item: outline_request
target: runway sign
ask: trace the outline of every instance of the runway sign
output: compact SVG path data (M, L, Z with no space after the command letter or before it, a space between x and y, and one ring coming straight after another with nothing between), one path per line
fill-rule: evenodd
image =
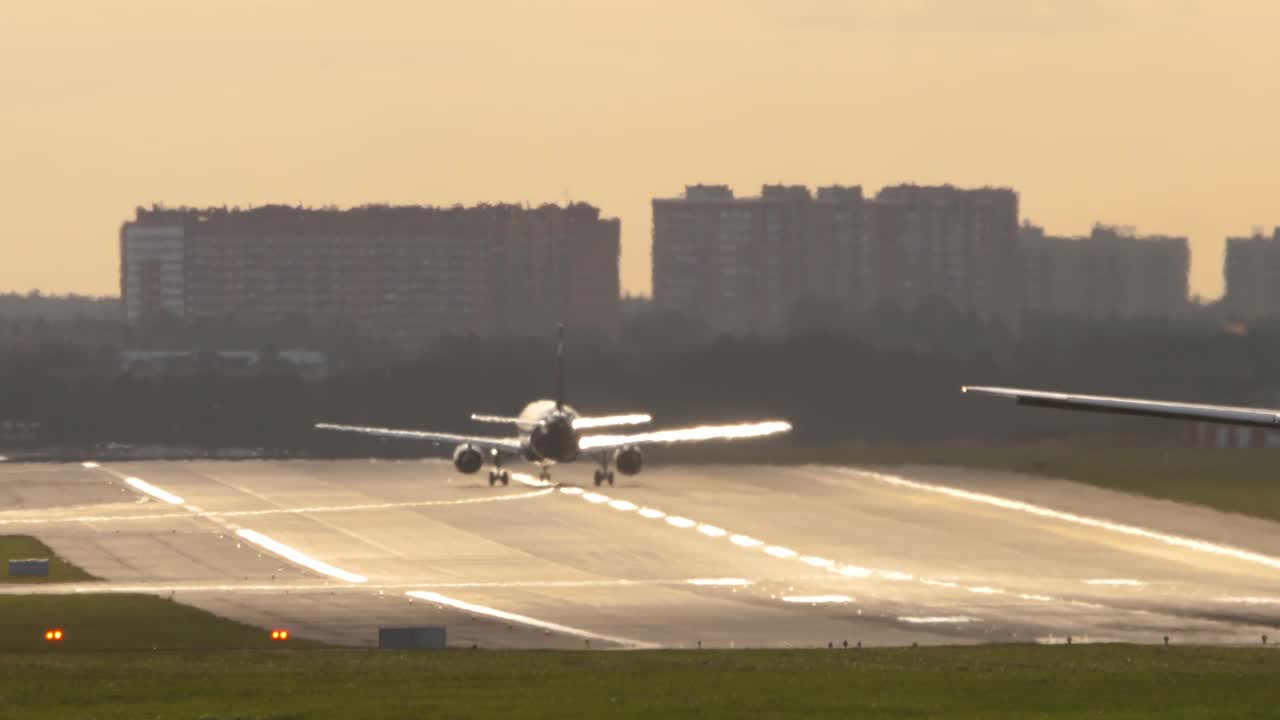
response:
M422 626L418 627L379 628L378 645L379 649L444 649L446 645L446 628L442 626Z
M49 561L46 557L41 559L12 559L8 561L8 572L10 576L48 577L49 573Z

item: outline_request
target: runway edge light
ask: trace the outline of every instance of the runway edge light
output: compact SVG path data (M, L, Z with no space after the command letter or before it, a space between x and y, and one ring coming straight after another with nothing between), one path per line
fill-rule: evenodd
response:
M64 632L61 628L54 628L46 631L44 635L46 641L53 643L60 642L63 640Z
M274 641L284 641L288 640L290 636L287 630L278 629L271 631L271 639Z

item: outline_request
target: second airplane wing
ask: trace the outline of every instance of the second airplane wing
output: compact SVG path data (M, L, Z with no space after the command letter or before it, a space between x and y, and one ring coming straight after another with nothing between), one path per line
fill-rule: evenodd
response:
M1263 409L1152 400L1109 396L1083 395L1000 387L965 386L962 392L1010 398L1020 405L1082 411L1211 422L1235 425L1273 428L1280 427L1280 411Z

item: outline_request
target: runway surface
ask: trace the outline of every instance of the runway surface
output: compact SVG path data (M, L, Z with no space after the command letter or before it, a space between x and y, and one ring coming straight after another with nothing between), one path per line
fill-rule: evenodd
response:
M0 534L32 534L106 582L71 585L0 587L0 593L145 592L168 596L255 625L289 628L295 635L353 645L373 645L378 626L444 624L453 645L492 647L780 647L1038 641L1108 641L1256 644L1280 625L1280 524L1028 476L935 468L878 470L823 467L708 466L655 468L610 488L590 488L590 465L557 468L556 479L573 485L546 487L524 474L506 488L489 488L485 475L460 476L448 461L424 461L163 462L67 465L0 465Z

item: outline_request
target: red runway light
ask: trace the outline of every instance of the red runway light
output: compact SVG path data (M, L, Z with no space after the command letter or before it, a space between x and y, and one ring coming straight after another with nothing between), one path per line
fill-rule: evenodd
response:
M278 641L283 641L289 639L289 634L287 630L272 630L271 635L272 639Z
M54 642L63 640L64 632L60 629L53 629L46 631L45 636L46 641Z

